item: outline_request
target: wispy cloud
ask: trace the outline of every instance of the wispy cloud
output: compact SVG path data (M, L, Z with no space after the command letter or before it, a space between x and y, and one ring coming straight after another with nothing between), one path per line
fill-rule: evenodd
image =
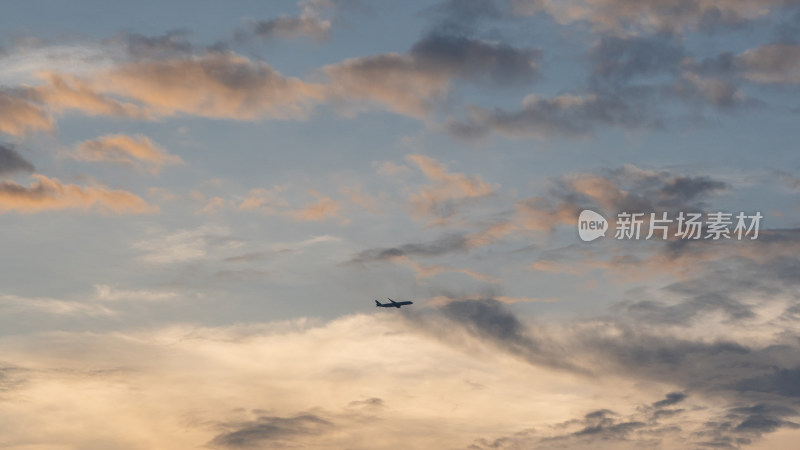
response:
M70 209L86 211L97 211L102 213L123 214L144 214L156 212L158 208L147 203L140 197L130 192L122 190L113 190L101 185L83 186L63 183L57 179L38 174L30 175L35 180L30 186L25 186L12 181L0 181L0 211L14 211L22 213L33 213L50 210L66 210Z
M164 165L171 165L182 164L183 160L178 156L170 154L146 137L142 135L129 136L122 134L112 134L81 142L77 145L75 151L69 155L77 160L108 162L134 168L144 169L157 174Z

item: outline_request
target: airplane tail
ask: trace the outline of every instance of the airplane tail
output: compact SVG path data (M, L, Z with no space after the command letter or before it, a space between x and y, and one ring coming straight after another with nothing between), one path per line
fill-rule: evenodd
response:
M377 300L375 300L376 306L377 307L381 306L381 303Z

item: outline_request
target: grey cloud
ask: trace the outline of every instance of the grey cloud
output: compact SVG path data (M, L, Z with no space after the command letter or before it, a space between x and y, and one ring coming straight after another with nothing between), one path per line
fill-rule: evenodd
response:
M796 8L794 12L786 15L784 21L775 27L775 43L796 44L800 43L800 8Z
M657 35L629 36L607 35L602 37L589 51L587 56L592 65L591 82L597 87L610 87L600 85L609 84L613 86L630 80L638 76L654 75L663 73L676 72L682 59L686 57L686 51L676 36L669 34L655 34Z
M2 399L4 394L11 393L19 388L27 382L30 374L28 369L12 365L0 365L0 399Z
M555 137L585 137L602 128L617 128L630 131L663 129L680 123L679 116L668 115L663 104L674 104L691 110L680 114L698 113L697 109L708 107L721 111L760 106L764 102L749 97L739 85L743 79L759 83L797 83L796 45L767 45L740 54L724 53L698 61L692 58L675 32L659 32L654 34L634 35L603 34L585 55L591 69L585 87L547 98L542 98L532 95L524 99L520 110L474 107L462 118L451 118L444 126L453 136L469 140L482 137L494 132L511 138L530 137L545 139Z
M777 42L763 45L750 49L738 54L731 52L723 52L715 56L697 60L689 58L682 62L682 67L688 72L731 83L733 78L741 79L760 84L800 84L800 63L798 59L800 55L800 44L789 42Z
M794 428L798 427L796 424L783 420L782 417L795 416L798 414L795 410L781 405L761 404L751 405L753 406L733 408L731 412L734 417L741 415L745 416L743 420L736 426L735 431L742 431L759 433L766 432L770 432L782 426L790 426Z
M488 337L495 340L507 342L512 344L531 345L539 347L524 334L524 327L514 314L503 307L499 302L492 300L468 300L451 302L442 307L442 311L445 316L474 330L480 335Z
M599 410L587 414L584 418L584 427L579 431L572 434L572 436L579 437L586 436L599 437L603 439L619 439L634 430L646 426L644 422L637 421L619 422L611 417L615 414L609 410Z
M349 407L371 409L377 409L385 407L385 402L380 398L376 397L372 397L364 400L351 401L348 405Z
M676 199L682 202L692 201L701 196L721 191L728 188L727 183L704 176L691 177L687 176L678 176L667 180L661 188L660 192L665 197Z
M464 235L451 234L427 243L411 243L393 247L389 247L368 249L360 252L350 260L355 263L385 260L401 256L438 256L454 252L465 251L468 249L468 241Z
M751 81L759 83L794 84L800 84L800 45L790 44L770 44L746 51L736 57L735 64L739 69L743 77Z
M787 417L796 416L797 412L792 408L782 405L762 402L745 406L732 407L718 417L705 423L703 428L695 433L698 445L719 448L740 448L740 446L752 444L754 438L757 438L766 433L772 432L780 428L797 428L797 424L784 419Z
M634 2L623 0L603 0L595 1L577 0L567 2L571 7L556 7L553 3L540 0L512 0L516 13L523 15L531 15L542 12L551 14L560 22L589 21L598 30L621 29L635 31L676 31L691 30L709 32L743 27L754 21L761 19L764 13L777 10L787 5L797 4L796 0L772 0L719 2L703 0L689 0L678 2L667 2L660 0L645 0Z
M449 328L441 323L441 318L445 319L446 323L459 325L463 330L480 339L493 343L503 350L532 363L562 370L568 370L576 373L585 374L589 372L586 368L573 364L570 358L565 358L562 350L546 336L534 333L500 302L493 299L479 299L475 300L454 300L436 309L440 315L429 317L421 316L409 311L405 318L425 330L440 335L442 329Z
M500 86L529 83L537 77L541 53L538 49L512 47L506 44L486 41L461 35L434 33L425 37L415 44L407 54L389 53L350 59L325 67L324 71L330 79L328 99L345 104L367 102L378 104L399 113L417 117L424 117L437 107L449 92L454 81L463 80Z
M520 110L512 111L497 109L489 110L475 107L467 120L449 122L446 127L450 133L459 138L470 139L484 136L493 131L509 137L531 137L543 139L554 137L586 137L601 126L629 129L660 129L663 125L659 119L653 116L641 101L629 102L632 95L628 97L590 93L578 95L562 95L550 98L526 97Z
M252 252L223 258L223 262L234 262L232 263L241 262L251 262L263 259L275 253L277 253L276 252L272 252L261 251L257 252Z
M680 392L672 392L668 393L664 399L654 402L652 406L656 408L661 408L674 405L679 403L683 401L688 397L686 393Z
M669 303L648 299L649 292L633 292L637 300L620 302L617 306L639 321L655 324L689 325L702 314L713 312L720 313L730 321L740 321L756 317L753 303L749 300L754 296L773 296L778 298L788 295L800 284L796 276L800 263L796 258L778 255L770 257L770 253L778 250L789 253L800 244L800 236L795 232L771 232L753 241L734 242L730 245L748 246L747 250L732 254L727 258L727 264L721 267L707 269L702 277L678 281L659 289L674 299ZM708 247L694 248L685 248L685 240L680 249L670 246L663 250L670 258L679 258L691 251L709 252L714 250ZM787 317L792 317L792 306L786 310Z
M331 25L329 21L320 19L315 17L303 17L281 16L269 20L256 22L252 24L251 29L252 33L257 37L264 39L269 39L277 37L295 37L306 36L317 41L324 41L328 39Z
M329 431L334 424L314 414L305 414L292 417L280 417L262 416L253 421L228 423L223 425L224 428L232 428L232 431L227 431L216 436L209 444L213 446L231 448L247 448L262 447L266 445L279 445L282 440L294 440L300 437L318 435Z
M537 78L537 61L541 58L542 52L536 49L513 47L507 44L484 41L457 35L436 33L427 36L415 44L410 51L410 55L420 66L430 70L455 74L461 78L487 82L498 85L529 83Z
M193 50L193 46L187 38L189 34L187 31L176 30L174 31L169 31L161 35L153 36L149 36L138 33L123 33L114 39L120 41L124 44L129 54L136 59L160 59L191 54Z
M669 421L673 418L679 419L684 410L650 410L642 404L637 413L625 416L619 414L610 409L601 409L589 412L580 417L553 425L542 430L530 429L523 430L510 435L491 440L477 439L470 448L477 449L546 449L563 448L567 449L582 448L658 448L663 438L668 435L689 435L688 431L682 429L677 420Z
M524 200L522 204L532 212L545 212L552 216L563 210L573 212L588 208L594 208L611 215L624 211L646 213L660 211L674 212L681 211L687 212L700 211L706 207L704 200L731 187L728 184L718 179L704 175L695 176L676 173L666 170L649 170L630 165L616 168L604 169L555 178L546 196L534 197ZM574 219L574 214L570 214L570 220Z
M650 77L671 77L673 82L651 81L650 85L640 86L639 90L651 90L664 99L675 97L691 104L703 106L708 105L721 110L731 109L738 106L755 105L760 102L748 99L746 95L730 77L730 71L723 69L729 58L724 54L707 62L707 66L716 66L716 68L706 67L702 68L693 63L678 36L670 33L661 33L653 35L631 36L606 35L589 51L588 57L593 67L589 83L593 91L626 96L630 91L630 83ZM705 76L700 72L707 72Z
M779 179L785 182L786 186L792 189L796 189L800 188L800 177L792 173L786 171L780 170L775 170L774 173Z
M13 145L0 143L0 176L3 176L19 172L33 172L35 169L33 165L22 157L14 148Z
M679 420L687 409L665 409L686 400L685 393L670 393L663 399L653 403L652 408L642 407L639 414L623 418L607 410L594 411L582 418L565 423L579 429L559 435L546 437L529 430L492 441L480 440L475 443L475 448L572 448L589 445L595 439L607 442L627 443L635 448L656 445L664 435L681 436L693 445L731 447L748 443L764 434L785 427L796 427L788 418L797 415L792 408L785 405L792 397L781 396L777 398L773 395L786 392L774 390L776 379L760 379L771 392L754 391L750 385L737 385L743 378L752 384L747 375L757 373L789 359L789 355L797 353L797 349L750 349L732 342L704 343L670 337L648 335L644 332L628 329L612 339L607 334L579 333L570 335L569 340L578 347L569 346L561 351L566 355L595 355L602 366L636 380L647 380L664 382L705 393L715 393L723 410L717 418L701 425L699 430L683 430L672 420ZM751 406L735 406L744 395L751 399L771 399L769 403L756 403ZM512 337L523 332L512 327ZM506 333L494 333L507 339ZM508 348L509 353L516 354L516 350ZM786 379L776 382L781 387Z
M267 279L270 275L269 271L258 269L242 269L240 270L225 270L217 271L214 275L215 278L224 281L258 281Z
M756 377L743 380L736 385L737 389L743 391L752 391L777 394L781 396L796 398L800 398L800 366L792 368L773 368L771 373Z
M433 17L435 21L433 28L439 31L462 34L473 32L479 23L486 20L499 19L510 14L507 2L490 0L446 0L423 11L422 15Z
M672 90L678 97L683 99L688 102L701 105L709 105L720 110L730 110L738 107L747 106L757 106L762 104L762 102L748 98L744 92L733 82L719 77L701 77L695 74L688 73L673 84Z

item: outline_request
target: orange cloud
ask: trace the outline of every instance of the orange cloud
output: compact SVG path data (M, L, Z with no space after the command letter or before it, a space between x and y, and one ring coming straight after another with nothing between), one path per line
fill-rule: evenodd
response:
M248 197L243 200L238 206L238 210L249 211L258 211L267 214L272 214L277 213L279 209L288 206L288 202L284 199L280 197L280 193L285 190L285 186L275 186L271 189L253 189L249 192Z
M89 83L98 91L118 95L138 101L159 115L172 115L183 113L207 117L251 120L264 117L283 118L303 117L311 103L322 98L322 88L318 85L306 83L298 79L283 76L265 63L253 61L233 53L214 52L198 56L167 60L155 60L131 62L94 75Z
M425 70L412 56L393 53L365 57L349 59L335 65L326 66L324 70L331 80L328 95L331 100L342 102L348 106L355 105L357 110L364 107L353 102L371 103L382 105L395 112L409 116L423 118L432 107L429 102L447 93L452 76L446 72L433 70Z
M434 215L445 221L452 214L456 204L465 200L486 196L492 193L492 188L479 176L448 172L446 167L432 158L421 155L410 155L406 158L418 166L431 184L422 188L416 193L411 195L410 200L413 212L417 216Z
M485 246L495 242L512 233L520 227L512 221L507 221L494 224L475 233L466 236L468 248L476 248Z
M415 273L416 277L420 279L432 277L441 273L460 273L483 282L495 284L501 282L498 278L467 269L436 264L434 265L424 265L404 255L394 256L391 259L395 262L402 264L412 269Z
M362 192L360 185L355 185L353 186L345 186L340 189L341 193L349 197L352 202L366 210L373 213L380 213L380 208L378 200L374 197L368 194Z
M148 138L142 135L129 136L122 134L104 135L96 139L84 141L78 145L73 157L80 160L89 161L101 161L114 163L132 167L143 167L147 165L152 173L158 173L164 165L183 164L182 159L175 155L171 155L155 144Z
M313 191L309 192L316 197L317 201L299 209L287 212L288 216L297 221L319 221L338 216L338 214L340 207L340 203L318 193Z
M0 212L15 211L22 213L33 213L50 210L76 209L85 211L96 210L103 212L117 214L139 214L156 212L157 208L148 204L140 197L132 193L121 190L111 190L101 186L90 186L86 187L70 184L62 184L58 179L50 178L39 174L31 175L37 181L28 187L11 181L0 182Z
M71 109L78 110L90 115L120 116L125 117L144 118L148 117L148 113L141 107L131 103L122 102L96 92L89 84L73 76L48 72L43 72L39 76L46 80L48 84L31 88L31 92L35 95L38 100L47 105L51 109L58 112Z
M16 136L20 136L29 131L48 131L53 129L54 123L52 118L44 108L21 97L0 91L0 132Z

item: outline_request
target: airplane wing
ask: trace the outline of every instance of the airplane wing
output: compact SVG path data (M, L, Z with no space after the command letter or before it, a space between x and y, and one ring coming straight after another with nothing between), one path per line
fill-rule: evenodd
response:
M401 306L413 304L413 302L409 301L407 301L397 302L389 298L388 299L391 303L390 307L391 306L398 308L402 307Z

